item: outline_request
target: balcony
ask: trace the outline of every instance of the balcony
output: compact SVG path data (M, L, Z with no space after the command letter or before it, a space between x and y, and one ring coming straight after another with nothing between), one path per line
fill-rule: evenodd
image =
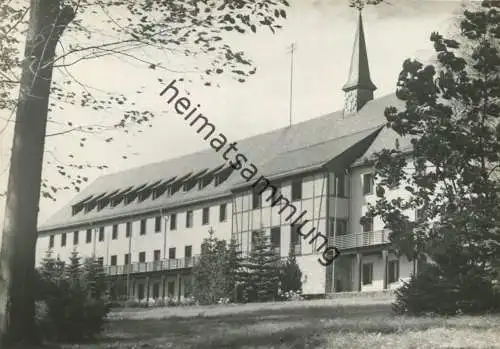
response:
M122 275L130 273L142 273L160 271L178 270L193 267L193 266L199 258L199 256L193 256L193 257L174 259L168 259L159 261L138 263L133 263L128 265L110 266L105 266L104 270L107 275Z
M388 230L378 230L380 231L365 232L361 233L340 235L336 237L335 242L335 246L340 250L363 247L380 245L390 243Z

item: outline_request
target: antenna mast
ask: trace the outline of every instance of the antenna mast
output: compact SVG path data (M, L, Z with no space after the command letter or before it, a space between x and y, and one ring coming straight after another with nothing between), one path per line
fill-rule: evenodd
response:
M296 49L296 45L293 41L289 47L288 46L288 51L291 55L290 70L290 86L289 107L289 125L291 128L292 122L292 117L293 97L293 69L294 57L294 53Z

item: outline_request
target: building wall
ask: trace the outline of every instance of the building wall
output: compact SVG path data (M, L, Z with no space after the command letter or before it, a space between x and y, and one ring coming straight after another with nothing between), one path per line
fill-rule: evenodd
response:
M365 195L363 192L363 176L370 173L373 174L373 168L368 166L360 166L352 169L350 176L350 191L351 195L349 213L350 217L349 228L349 232L354 234L363 232L362 226L360 222L361 217L365 215L368 209L368 204L375 204L377 197L375 191L378 181L374 180L373 190L371 194ZM403 188L398 187L392 190L386 191L386 198L391 199L400 197L404 199L408 198L410 194ZM375 217L373 221L373 231L376 231L384 229L384 224L380 217ZM414 167L410 161L405 171L410 174L414 171ZM414 218L415 214L414 210L408 210L403 212L412 219Z
M273 207L272 200L265 200L271 195L271 188L262 193L262 204L260 208L252 209L252 190L235 194L234 200L233 223L233 233L245 254L250 251L252 231L263 229L269 235L272 228L280 227L280 253L282 257L288 256L290 249L292 229L290 224L298 218L305 211L298 223L308 220L303 226L302 233L307 234L311 229L315 229L307 239L299 236L300 246L297 256L297 261L303 274L304 283L304 292L315 294L324 292L325 275L320 268L324 268L317 262L320 254L317 249L323 241L319 238L311 243L312 236L319 232L326 235L326 205L327 179L324 173L319 173L271 184L278 188L277 192L290 201L296 210L291 209L283 199ZM301 199L292 201L292 183L301 181Z
M376 255L372 255L364 256L362 260L362 264L373 264L373 278L371 284L364 284L361 282L361 292L377 291L382 290L384 282L383 276L384 266L381 255ZM407 258L403 256L399 256L399 276L398 280L387 285L388 289L400 284L399 280L409 278L413 270L412 268L413 266L412 262L409 262ZM391 261L398 260L397 256L389 253L388 259L388 263Z
M289 200L295 209L285 206L285 201L272 207L272 200L267 200L272 190L263 193L261 207L252 209L252 191L249 190L234 194L231 198L169 211L161 219L160 231L155 231L155 217L160 214L134 218L131 222L132 226L132 234L130 239L126 237L127 219L104 224L104 241L99 241L99 225L95 225L91 231L92 238L90 242L86 241L86 227L79 230L78 245L73 244L74 231L61 230L54 234L53 254L66 261L74 249L82 256L89 256L94 253L97 258L102 257L105 265L110 265L112 256L117 256L116 265L124 265L125 254L131 252L131 263L139 262L139 252L146 252L146 262L153 262L154 250L160 250L161 259L168 258L170 248L176 247L175 258L185 258L185 246L192 246L192 256L200 254L203 239L207 237L209 228L213 228L216 237L229 241L232 235L237 239L243 252L248 253L251 245L251 232L262 228L268 235L273 227L280 227L280 253L283 258L289 254L292 230L290 224L304 212L298 223L308 220L301 232L306 233L312 228L326 236L328 234L327 223L331 218L346 219L348 234L360 233L363 229L359 221L366 211L367 204L375 202L375 182L373 194L363 195L363 175L372 172L371 167L358 167L345 177L344 195L335 196L335 175L328 173L330 184L327 204L327 176L323 173L311 174L272 184L278 188L278 193ZM327 285L327 275L331 270L326 270L318 261L322 252L316 249L323 242L319 238L316 243L309 243L312 235L308 238L298 237L299 245L297 260L303 275L303 293L308 294L323 294ZM383 290L383 265L381 257L376 254L362 257L363 263L373 263L373 280L371 284L361 286L363 291ZM174 297L182 297L184 293L183 275L180 280L174 275L166 275L165 290L170 282L175 282ZM40 235L37 245L37 264L39 264L49 246L50 235ZM402 278L408 277L413 265L401 256L399 273ZM301 181L301 198L292 202L292 184ZM139 285L147 283L145 278L140 275L134 281L134 295L137 299ZM219 206L226 203L226 220L219 223ZM209 224L202 224L203 207L210 207ZM186 215L188 210L193 210L193 227L186 227ZM398 189L387 193L391 197L408 195L405 191ZM384 228L380 219L375 219L373 227L375 231ZM161 282L159 278L150 280L149 297L153 296L153 283ZM146 219L146 234L140 235L141 219ZM176 214L176 229L170 229L171 214ZM112 238L113 224L117 224L118 233L116 239ZM61 246L61 235L66 232L66 246ZM354 284L355 272L353 268L350 278ZM164 287L160 286L160 295ZM181 291L179 295L179 281Z
M73 244L74 231L59 231L55 233L41 235L38 239L36 260L38 266L49 247L50 234L54 236L53 256L58 256L63 260L67 260L74 249L82 256L90 256L94 253L97 258L102 257L105 265L110 265L112 256L117 255L117 265L124 265L125 254L131 253L131 263L139 262L139 252L146 252L146 262L152 262L155 250L161 250L161 259L168 258L169 248L176 248L175 258L184 258L185 246L192 246L192 255L201 254L201 246L203 239L209 236L208 230L212 228L216 237L229 240L231 236L231 214L232 208L230 200L226 199L176 210L169 211L161 220L161 228L159 232L155 231L155 216L150 215L136 218L132 220L124 219L120 222L97 225L92 229L92 238L91 242L86 242L86 229L79 229L79 240L77 245ZM224 222L219 222L219 208L222 203L226 203L226 218ZM204 207L209 207L209 224L202 225L202 212ZM186 215L188 210L193 210L193 222L192 227L186 227ZM170 220L171 214L176 214L176 230L170 230ZM126 237L126 231L127 221L132 223L132 231L130 239ZM140 231L142 218L146 220L146 233L141 236ZM118 234L116 239L112 239L113 223L118 225ZM102 225L104 229L104 240L99 242L99 229ZM61 237L62 233L66 233L66 246L61 246Z

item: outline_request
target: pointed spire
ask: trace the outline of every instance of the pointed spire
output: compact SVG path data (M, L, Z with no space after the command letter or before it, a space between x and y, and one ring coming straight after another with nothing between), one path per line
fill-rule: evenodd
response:
M371 80L370 75L367 52L362 19L361 10L359 10L358 24L354 44L351 60L351 64L348 79L342 89L346 94L346 101L345 110L347 113L356 112L364 106L369 100L373 99L373 91L377 89Z

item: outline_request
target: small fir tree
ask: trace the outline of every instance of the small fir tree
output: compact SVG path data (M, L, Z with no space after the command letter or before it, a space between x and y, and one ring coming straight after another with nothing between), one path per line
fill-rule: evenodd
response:
M302 273L296 261L295 253L293 248L291 248L287 260L283 262L281 267L280 274L280 288L282 293L285 294L291 291L297 293L302 293Z
M100 300L105 296L106 290L106 286L104 269L102 265L97 258L93 257L89 257L84 260L82 277L86 285L87 290L89 293L89 299Z
M200 258L193 268L193 297L201 304L215 304L221 299L228 298L228 289L232 286L229 284L231 277L228 270L228 252L225 240L220 240L215 237L213 229L209 229L209 238L203 240Z
M280 259L276 254L271 245L270 240L264 230L254 232L253 239L253 245L248 259L243 262L241 276L244 289L242 294L245 301L252 302L256 301L261 302L272 301L277 299L278 295L280 276L280 269L279 265Z

